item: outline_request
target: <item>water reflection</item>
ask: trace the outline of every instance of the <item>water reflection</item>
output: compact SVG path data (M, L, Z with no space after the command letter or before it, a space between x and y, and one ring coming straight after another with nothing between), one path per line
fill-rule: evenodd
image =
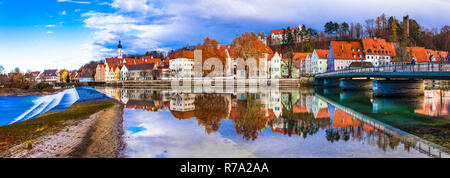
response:
M411 135L409 128L419 127L414 120L410 123L404 120L414 114L418 117L437 120L446 129L449 123L445 122L448 113L449 92L439 91L428 91L425 97L406 99L394 99L372 98L370 92L343 92L333 89L301 89L273 90L265 92L243 93L199 94L195 93L179 93L170 91L142 89L100 88L98 89L126 104L125 119L129 137L137 138L140 133L143 138L145 134L153 136L143 141L129 140L129 157L225 157L229 156L238 157L366 157L408 157L447 156L442 150L448 148L448 138L444 135ZM388 115L401 119L407 126L386 120L380 119L376 116L384 117ZM174 129L184 139L181 141L168 131ZM190 151L174 149L181 147L192 147ZM160 152L148 153L149 147ZM203 136L196 132L200 127L203 131ZM283 147L284 151L279 150L275 147ZM438 145L429 142L434 142L438 139ZM197 126L193 126L191 122L196 122Z

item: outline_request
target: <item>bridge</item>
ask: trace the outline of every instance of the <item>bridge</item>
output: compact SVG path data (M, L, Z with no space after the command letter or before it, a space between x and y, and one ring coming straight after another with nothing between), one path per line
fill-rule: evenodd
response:
M351 69L347 69L323 73L314 75L315 85L322 85L325 87L338 87L344 90L368 90L372 89L375 96L404 95L419 95L423 94L423 80L450 80L450 62L429 62L431 63L408 64L393 64L375 67Z

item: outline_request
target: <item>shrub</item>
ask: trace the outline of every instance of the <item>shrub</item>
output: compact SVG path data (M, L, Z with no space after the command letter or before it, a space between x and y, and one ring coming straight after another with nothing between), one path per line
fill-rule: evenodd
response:
M49 88L53 88L52 87L50 84L43 82L36 85L37 90L38 89L41 90Z

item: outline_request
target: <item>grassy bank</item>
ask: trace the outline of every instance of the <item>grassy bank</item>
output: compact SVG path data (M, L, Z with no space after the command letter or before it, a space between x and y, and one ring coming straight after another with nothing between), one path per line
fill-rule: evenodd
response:
M90 102L75 104L68 108L68 110L49 113L44 114L34 119L9 125L7 126L0 127L0 157L4 156L6 150L16 145L30 141L39 137L45 135L53 134L61 130L70 125L73 121L81 120L97 112L102 110L106 110L114 105L116 103L112 100L103 100L99 101ZM68 130L71 128L67 128Z

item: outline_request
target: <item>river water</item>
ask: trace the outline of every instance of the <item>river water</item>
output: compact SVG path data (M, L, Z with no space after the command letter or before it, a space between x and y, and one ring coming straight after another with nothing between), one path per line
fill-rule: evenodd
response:
M333 89L316 88L274 89L269 91L239 92L212 94L152 89L139 89L107 88L98 87L97 89L125 104L124 114L125 140L127 146L125 151L127 157L175 158L208 157L254 157L273 158L322 157L448 157L450 136L450 91L426 90L425 96L396 98L373 98L370 92L346 92Z

